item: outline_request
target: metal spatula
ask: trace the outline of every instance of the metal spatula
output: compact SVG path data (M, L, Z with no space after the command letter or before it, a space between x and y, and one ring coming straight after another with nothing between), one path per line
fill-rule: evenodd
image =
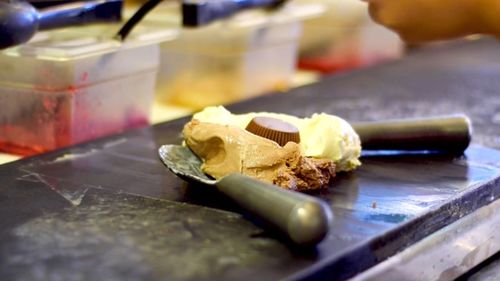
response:
M175 174L185 179L192 180L217 187L219 191L231 198L243 208L274 226L299 246L312 246L321 241L326 235L333 217L331 210L326 203L314 197L299 192L289 191L237 173L231 174L219 180L214 180L210 178L201 171L202 162L189 148L177 145L164 145L158 149L160 157L165 165Z
M121 19L122 0L100 0L80 1L67 3L38 10L29 3L21 0L0 0L0 49L11 47L27 42L39 31L72 26L83 25L94 23L117 22Z

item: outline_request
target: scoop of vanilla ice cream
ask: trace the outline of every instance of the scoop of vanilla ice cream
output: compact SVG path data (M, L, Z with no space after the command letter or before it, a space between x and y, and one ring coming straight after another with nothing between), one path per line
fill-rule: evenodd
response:
M339 117L323 113L313 115L309 118L299 118L291 115L265 112L254 112L243 114L233 114L222 106L208 107L194 115L193 118L204 122L236 126L245 129L248 124L254 117L261 116L265 116L280 119L294 125L299 129L301 141L300 145L304 155L310 157L331 159L336 165L336 171L350 171L361 165L359 159L361 152L361 145L359 137L349 123Z
M359 159L361 152L361 145L359 137L349 123L339 117L323 113L320 114L315 114L309 118L305 118L302 126L299 127L301 139L301 145L305 155L317 158L325 158L333 160L338 171L350 171L361 165Z

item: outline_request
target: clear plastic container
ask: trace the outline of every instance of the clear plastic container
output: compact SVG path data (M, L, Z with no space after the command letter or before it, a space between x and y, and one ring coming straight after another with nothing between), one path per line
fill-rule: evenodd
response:
M368 15L368 4L362 1L342 0L323 0L319 1L309 0L296 0L300 3L314 2L324 6L325 12L317 17L304 20L304 33L300 40L299 68L328 73L370 65L378 62L401 57L403 49L403 43L396 34L388 29L373 22Z
M154 95L155 82L159 61L159 42L167 40L173 36L164 30L154 30L150 28L140 28L123 44L111 39L118 26L94 26L86 28L77 28L41 33L25 45L0 52L0 105L0 150L21 155L30 155L77 143L148 124Z
M158 101L175 104L197 109L210 105L223 104L241 100L266 93L285 90L289 87L295 69L299 39L302 27L301 20L321 12L319 5L290 5L274 12L267 12L263 10L254 10L243 12L229 19L216 22L207 26L181 30L178 39L161 43L161 65L158 77L157 90ZM165 7L152 15L151 20L166 25L179 25L179 13Z

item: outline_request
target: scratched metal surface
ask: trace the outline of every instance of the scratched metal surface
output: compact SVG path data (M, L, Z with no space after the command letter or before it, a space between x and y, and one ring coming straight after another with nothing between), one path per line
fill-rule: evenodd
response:
M364 157L362 168L352 173L340 175L332 186L317 195L330 203L337 217L329 237L314 249L307 251L293 248L273 233L266 231L229 201L207 186L188 184L168 172L157 158L156 149L163 143L180 143L180 130L186 119L166 123L20 161L0 167L0 276L5 280L244 280L310 279L342 280L375 264L476 209L498 199L500 192L500 151L486 147L499 148L500 99L497 90L500 85L500 49L496 41L486 40L449 46L417 53L401 61L361 71L329 78L318 84L295 90L289 94L267 96L231 106L237 112L268 110L291 113L302 116L321 111L337 114L351 121L464 112L471 117L475 126L474 144L463 157L453 158L436 155L381 155Z

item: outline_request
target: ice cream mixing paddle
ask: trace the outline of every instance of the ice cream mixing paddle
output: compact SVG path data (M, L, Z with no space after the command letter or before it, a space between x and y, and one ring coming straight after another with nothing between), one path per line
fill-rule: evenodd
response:
M218 180L211 179L201 171L202 162L189 148L178 145L164 145L159 148L159 155L165 165L175 174L182 178L192 180L216 187L221 192L235 201L246 210L271 224L283 233L293 242L301 246L311 246L317 244L326 236L333 214L327 204L319 199L299 192L289 191L235 172Z
M96 23L117 22L121 19L122 0L103 0L81 1L66 3L61 5L49 7L38 10L32 5L26 1L18 0L0 0L0 49L11 47L24 43L31 39L38 31L48 30L58 28Z

